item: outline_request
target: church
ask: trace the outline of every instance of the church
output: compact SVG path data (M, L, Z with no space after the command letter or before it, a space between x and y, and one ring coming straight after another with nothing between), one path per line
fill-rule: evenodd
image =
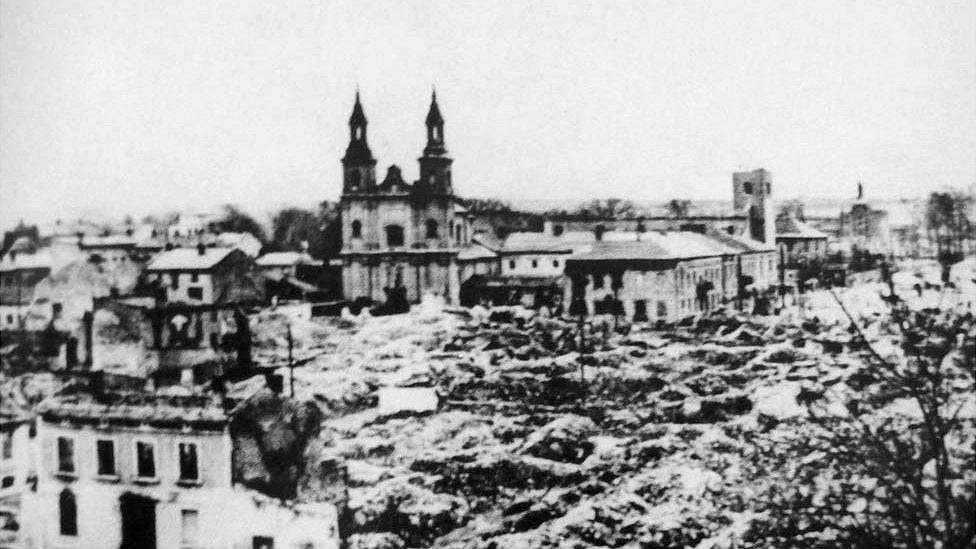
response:
M458 303L461 282L475 274L496 274L498 263L497 253L474 241L472 217L454 192L452 177L452 160L445 146L444 121L434 92L426 119L426 144L419 159L419 179L412 183L406 182L399 167L391 165L382 181L377 181L375 160L367 140L367 120L358 92L349 122L349 143L342 161L343 186L340 202L342 229L341 259L344 297L349 300L365 298L378 303L387 302L391 295L404 295L409 302L419 302L426 293L440 295L453 304Z

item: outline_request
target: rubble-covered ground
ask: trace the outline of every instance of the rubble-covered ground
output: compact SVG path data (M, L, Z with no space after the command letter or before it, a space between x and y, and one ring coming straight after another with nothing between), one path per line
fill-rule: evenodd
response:
M819 290L802 299L803 311L795 306L774 317L746 317L730 312L691 320L661 331L634 325L615 330L610 319L587 323L584 354L577 352L577 324L556 319L511 319L511 310L488 318L488 311L450 311L428 301L405 315L298 321L266 313L257 321L258 355L267 361L283 359L285 323L291 324L299 361L294 380L296 396L316 401L324 413L322 445L346 463L349 479L351 548L709 547L769 546L768 542L746 543L762 514L754 501L775 488L772 472L764 470L756 457L765 444L800 434L809 422L807 404L815 400L828 412L869 384L871 363L849 329L849 321L829 291ZM879 355L898 359L898 331L888 320L884 285L867 282L837 292ZM972 309L976 286L972 270L956 272L956 288L926 288L918 295L914 284L931 278L932 265L918 264L896 273L897 290L911 306ZM436 411L379 412L378 391L381 387L431 385L442 402ZM971 373L955 386L964 419L976 416ZM911 405L892 405L883 414L912 416ZM813 485L809 489L830 492L831 487Z

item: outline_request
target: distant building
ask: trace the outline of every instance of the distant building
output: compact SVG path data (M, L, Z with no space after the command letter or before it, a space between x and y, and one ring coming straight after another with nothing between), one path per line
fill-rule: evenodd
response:
M316 260L306 253L302 252L272 252L261 256L255 261L257 270L263 279L266 297L270 300L275 298L279 299L302 300L320 297L326 293L319 285L327 280L326 268L323 261Z
M770 283L768 273L776 268L775 251L769 247L747 248L739 242L724 242L711 236L690 232L647 232L637 241L604 240L594 243L591 250L573 255L567 260L566 273L571 280L567 301L582 299L589 314L621 314L636 321L657 320L673 322L689 315L710 311L737 298L740 294L741 258L747 254L754 267L753 283ZM621 310L615 311L618 302Z
M88 256L89 261L96 263L114 264L131 261L136 252L137 240L127 235L109 235L105 236L85 236L78 239L78 249Z
M165 302L196 305L256 301L261 300L261 292L251 277L253 262L243 251L230 248L213 248L200 245L192 248L178 248L162 252L149 262L144 272L146 281L155 284L165 292Z
M452 161L445 146L444 121L434 95L426 120L427 144L419 160L420 178L412 184L405 182L398 167L391 166L382 182L377 182L375 170L376 162L367 143L367 121L358 95L349 121L350 141L343 159L343 189L341 197L343 294L346 299L366 298L375 302L386 302L394 295L401 295L405 301L419 302L425 293L441 294L449 303L457 303L464 272L475 272L498 260L490 251L482 246L474 249L472 223L467 210L454 194L451 169Z
M146 549L180 547L293 547L331 549L340 547L336 507L331 503L287 503L240 485L234 459L237 446L231 425L233 415L206 397L167 397L138 393L93 396L80 394L50 398L38 405L36 486L23 492L22 527L29 547L113 547Z
M52 273L52 258L46 252L32 253L20 253L13 250L0 259L0 329L15 329L24 327L25 316L34 300L34 290L39 282Z
M651 216L634 217L627 219L594 219L574 215L550 217L543 222L543 232L556 237L572 232L591 232L597 234L615 232L634 233L654 231L684 231L702 233L722 232L730 235L743 236L768 244L773 244L775 227L773 214L771 173L764 169L758 169L750 172L738 172L733 174L733 194L732 207L728 213L719 215Z

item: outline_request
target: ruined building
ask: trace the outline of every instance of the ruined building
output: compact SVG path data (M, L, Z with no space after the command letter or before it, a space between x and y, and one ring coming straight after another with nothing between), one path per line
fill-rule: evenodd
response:
M434 94L426 119L426 145L419 160L419 179L411 184L406 182L399 167L391 164L382 182L377 182L376 163L367 141L367 120L358 93L349 123L350 141L342 161L343 187L341 196L343 293L346 299L365 298L375 302L388 302L393 295L417 303L426 292L441 295L451 303L457 303L461 282L476 271L492 270L498 259L487 249L473 245L471 216L453 192L452 162L445 145L444 120Z

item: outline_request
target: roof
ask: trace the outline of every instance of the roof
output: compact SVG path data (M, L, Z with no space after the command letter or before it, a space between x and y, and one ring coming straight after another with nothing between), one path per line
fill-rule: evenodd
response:
M213 238L218 247L235 248L239 249L251 257L257 257L262 247L261 242L255 236L248 232L223 232L218 234Z
M84 236L79 243L79 248L85 249L88 248L130 248L135 247L136 243L135 239L126 235L107 235L105 236Z
M31 254L21 253L12 254L8 253L0 260L0 272L9 272L21 270L51 269L53 261L51 255L45 251Z
M192 248L178 248L163 252L153 258L145 269L151 271L208 270L215 267L233 252L235 248L204 248L202 253L196 247Z
M316 260L306 253L302 252L287 251L285 252L273 252L262 255L256 260L256 264L263 267L280 266L291 266L299 264L321 265L322 261Z
M491 259L497 257L496 253L487 247L478 243L474 243L462 248L459 252L457 258L460 261L466 261L482 259Z
M110 423L133 425L146 424L160 426L184 425L189 424L222 427L228 420L227 413L207 397L201 396L167 396L140 392L138 393L109 393L98 399L87 393L54 396L42 401L37 408L38 414L46 421L74 420L79 422Z
M776 237L812 239L827 239L828 235L799 220L794 216L778 216L775 221L776 229Z
M632 259L641 260L674 260L739 254L740 250L725 244L707 235L684 231L675 232L649 232L642 234L640 241L603 241L595 242L591 251L574 255L569 259L588 261L607 261Z
M732 235L720 232L710 233L708 236L731 248L747 253L764 252L776 251L776 247L744 236Z

